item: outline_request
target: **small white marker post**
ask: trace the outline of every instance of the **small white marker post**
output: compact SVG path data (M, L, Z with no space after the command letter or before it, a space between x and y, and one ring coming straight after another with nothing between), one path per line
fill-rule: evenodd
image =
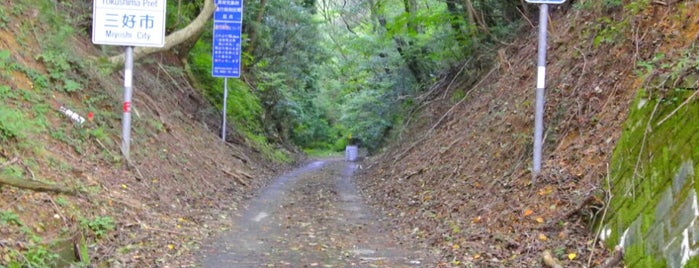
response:
M535 176L541 171L542 154L543 140L543 130L544 126L543 122L545 99L545 87L546 65L547 39L547 30L548 14L549 8L548 4L561 4L565 2L565 0L526 0L527 3L540 4L538 51L537 73L536 90L535 119L534 144L533 147L533 162L532 175Z

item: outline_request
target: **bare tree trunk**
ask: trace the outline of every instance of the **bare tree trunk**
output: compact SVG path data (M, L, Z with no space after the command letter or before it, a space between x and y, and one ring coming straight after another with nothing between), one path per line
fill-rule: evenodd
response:
M452 16L452 19L450 19L450 23L453 31L454 31L456 40L461 44L466 43L466 35L467 35L464 31L462 27L462 20L456 17L462 17L458 7L457 8L456 0L446 0L447 8L449 12Z
M485 33L489 33L489 31L488 27L482 17L475 9L472 0L463 0L466 10L469 21L471 24L475 25Z
M422 83L426 81L425 74L420 66L419 55L415 48L413 50L414 44L408 37L408 42L402 37L397 35L392 37L396 44L396 48L399 53L405 62L408 68L411 72L418 83ZM404 0L404 12L407 13L409 18L406 26L407 26L409 32L419 33L421 32L420 25L417 24L414 18L417 12L417 4L416 0Z
M248 34L249 34L250 41L245 51L249 55L253 53L256 46L258 35L257 27L262 23L262 19L264 18L264 14L266 9L266 0L260 0L259 6L259 10L255 18L255 24L250 26Z
M528 16L530 13L528 7L528 6L525 1L526 0L520 0L520 4L518 5L522 8L522 12Z
M195 36L199 36L204 29L208 20L210 19L215 9L215 6L212 0L205 0L204 7L195 20L185 27L172 33L165 38L165 45L162 47L136 47L133 54L134 60L138 60L150 54L169 50ZM114 65L116 70L117 69L124 65L125 57L124 54L113 56L107 60Z

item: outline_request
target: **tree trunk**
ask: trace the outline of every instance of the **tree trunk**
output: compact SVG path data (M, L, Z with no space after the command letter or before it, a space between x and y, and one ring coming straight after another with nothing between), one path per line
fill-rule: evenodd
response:
M245 50L245 54L252 55L256 47L258 36L258 32L257 28L262 24L262 22L266 8L266 0L260 0L259 9L256 15L255 19L254 24L247 24L250 25L246 28L250 30L248 30L249 42ZM242 67L245 68L245 66Z
M409 49L412 44L405 41L403 37L396 35L392 36L397 51L403 60L415 80L419 83L425 82L420 66L417 55ZM370 0L371 10L372 16L384 30L387 30L387 23L384 13L382 3L381 1L375 2ZM403 1L406 14L410 13L411 16L415 14L410 12L416 7L414 0L405 0ZM409 31L417 31L417 26L410 18L408 24Z
M427 80L421 67L420 68L419 55L416 49L412 49L414 46L414 42L408 38L407 43L401 36L394 36L398 51L406 63L408 68L415 78L417 82L421 84ZM414 17L417 12L417 4L415 0L403 0L405 13L408 13L409 17L407 25L408 31L417 34L422 32L419 25L416 22Z
M421 83L426 82L419 64L417 57L414 52L409 51L410 45L403 40L400 36L394 36L393 38L396 44L396 48L398 52L402 57L411 73L417 82L417 83Z
M477 26L482 31L485 33L489 33L489 31L488 27L482 17L481 14L478 13L474 7L472 0L463 0L469 22L470 23Z
M259 4L259 10L255 18L255 25L253 25L248 29L250 29L248 34L249 34L250 41L246 50L246 54L250 54L254 51L256 44L258 36L257 28L256 27L262 23L262 19L264 18L264 14L266 9L266 0L261 0Z
M205 0L204 7L195 20L185 27L172 33L165 38L165 45L162 47L135 47L133 57L135 61L140 59L148 55L155 53L169 50L176 46L185 42L191 38L200 36L203 31L205 26L215 10L215 6L212 0ZM108 59L114 66L115 70L123 66L125 59L124 53L119 55L113 56Z
M462 25L464 20L458 19L462 13L459 9L456 4L456 0L446 0L447 8L452 17L450 20L451 27L454 32L455 38L460 44L464 44L466 41L466 37L467 33L463 30Z

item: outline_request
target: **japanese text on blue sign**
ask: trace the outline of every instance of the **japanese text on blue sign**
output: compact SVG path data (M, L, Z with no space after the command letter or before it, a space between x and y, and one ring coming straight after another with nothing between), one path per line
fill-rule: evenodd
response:
M236 78L240 77L241 55L241 42L243 9L243 1L239 0L216 0L216 9L214 13L213 48L213 62L212 75L215 77L232 77Z

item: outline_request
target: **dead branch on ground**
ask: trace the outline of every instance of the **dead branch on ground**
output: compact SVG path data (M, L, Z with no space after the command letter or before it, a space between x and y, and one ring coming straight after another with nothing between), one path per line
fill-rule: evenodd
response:
M240 176L240 175L224 169L221 169L222 172L232 177L240 184L247 187L248 185ZM244 174L243 176L245 176Z
M0 185L7 185L19 188L31 190L39 192L50 192L62 194L68 194L73 195L77 192L73 189L69 189L63 186L46 183L40 181L32 180L28 180L21 178L13 178L4 176L0 174ZM16 163L20 161L19 157L15 157L10 160L0 165L0 170L3 170L9 166Z

